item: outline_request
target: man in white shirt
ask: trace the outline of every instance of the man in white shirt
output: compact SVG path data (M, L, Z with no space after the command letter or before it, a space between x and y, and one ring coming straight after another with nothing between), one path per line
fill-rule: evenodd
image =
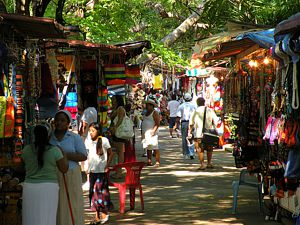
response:
M182 145L182 151L184 158L187 158L194 159L194 145L188 146L187 139L188 135L189 121L191 114L195 111L196 107L191 101L192 101L192 97L190 93L186 93L185 92L184 97L185 102L181 104L178 108L177 113L177 122L181 121L181 125Z
M190 118L189 123L189 127L188 136L192 136L192 132L194 129L194 136L195 148L198 153L200 164L199 170L203 170L206 168L213 168L212 162L212 158L213 148L210 146L205 146L201 143L203 128L203 122L205 109L206 109L205 122L205 128L212 128L213 126L218 124L219 120L213 109L209 108L210 107L205 107L205 99L201 97L200 96L197 100L197 102L198 108L194 111ZM208 151L207 152L207 167L204 166L204 150Z
M170 114L169 123L169 127L170 137L173 138L173 132L177 127L176 119L177 117L177 110L180 104L176 99L176 95L172 95L172 100L168 102L167 109L168 111L169 109L169 116Z

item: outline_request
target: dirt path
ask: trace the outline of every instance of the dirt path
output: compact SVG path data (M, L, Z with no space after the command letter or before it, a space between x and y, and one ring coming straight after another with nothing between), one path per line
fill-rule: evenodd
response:
M142 171L142 178L145 206L145 212L141 214L141 210L138 192L136 197L136 209L133 211L128 211L123 215L119 214L118 209L118 194L115 189L111 189L111 193L112 199L115 205L115 211L111 212L110 222L106 224L130 224L153 225L157 224L164 225L182 224L219 225L236 224L254 225L269 224L267 225L279 224L274 222L265 222L264 217L259 211L259 206L257 200L257 192L255 188L242 186L239 193L238 208L238 212L235 216L231 213L232 201L232 190L231 185L233 180L237 180L239 175L239 170L235 168L234 161L232 154L224 151L215 151L213 157L214 169L206 170L200 172L196 170L198 166L198 159L191 160L185 159L181 156L181 139L174 138L170 139L166 128L160 128L160 135L161 161L161 167L145 167ZM142 153L141 145L137 143L136 152L139 161L145 161L146 158L141 157ZM85 220L87 225L92 220L92 214L86 206ZM127 198L126 209L129 210L129 201ZM85 192L85 198L87 204L87 192ZM140 142L140 137L137 137L137 142Z

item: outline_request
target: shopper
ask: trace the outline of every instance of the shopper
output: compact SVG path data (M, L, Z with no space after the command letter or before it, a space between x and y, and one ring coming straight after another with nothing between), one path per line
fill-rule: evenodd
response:
M158 142L158 130L160 123L160 117L158 112L154 109L157 105L154 99L148 98L147 98L144 103L146 104L146 111L143 117L142 130L142 138L143 148L148 150L147 151L148 165L151 166L152 164L152 150L154 150L156 162L156 166L160 166L160 156Z
M202 133L203 129L203 125L204 113L206 109L205 128L212 128L214 124L216 126L218 123L219 119L215 113L211 108L207 107L205 107L205 99L201 97L197 99L197 105L198 107L192 115L191 115L189 123L189 128L188 135L192 137L192 132L194 129L194 133L195 139L194 137L195 148L198 153L200 164L199 170L203 170L206 168L213 168L212 160L213 148L212 146L205 145L201 143ZM205 167L204 162L204 150L208 151L207 152L207 167Z
M176 99L176 95L173 94L172 96L172 100L168 102L167 109L168 111L169 109L169 116L170 114L169 121L169 128L170 138L173 138L173 130L174 132L177 128L177 124L179 124L176 122L177 116L177 110L180 105L180 104ZM178 137L178 132L177 135Z
M96 123L92 123L89 128L89 132L91 139L86 141L85 143L87 147L88 153L88 168L87 172L90 174L89 179L90 184L89 195L90 205L92 206L92 210L96 211L95 219L94 223L103 223L107 221L109 217L108 212L108 208L110 203L110 199L102 199L99 197L103 195L94 195L94 191L98 188L94 186L97 181L99 187L99 185L103 184L104 179L109 166L112 160L113 156L110 144L107 138L102 136L102 129L101 125ZM107 204L98 205L99 200L101 202L107 201ZM93 196L93 201L91 200Z
M82 180L80 167L78 163L87 160L87 154L85 146L80 136L68 130L70 124L72 120L70 112L66 110L59 110L55 115L54 119L55 129L51 136L50 143L53 145L60 146L65 153L69 163L69 169L67 173L63 176L59 173L59 184L60 188L59 195L59 203L57 221L57 225L72 225L72 219L69 206L71 205L72 214L76 225L84 225L84 206L82 186ZM67 196L69 196L70 200L70 204L69 204ZM66 183L63 183L65 179ZM67 189L64 187L67 186Z
M196 107L191 101L192 101L192 97L190 93L186 93L185 92L184 97L185 102L181 104L178 108L177 113L177 122L181 121L181 125L182 145L182 151L183 157L187 159L187 158L194 159L194 145L188 146L187 140L189 123L189 119L192 113L195 111Z
M90 124L94 122L97 122L97 111L95 107L93 107L93 99L91 98L87 98L84 105L85 105L85 110L84 110L80 120L81 120L80 124L81 124L79 132L83 140L84 143L86 139L90 140L90 137L88 132ZM89 182L89 174L87 171L88 166L88 162L86 161L80 163L81 165L81 170L86 172L87 177L87 181L82 186L83 190L89 190L90 185Z
M123 96L119 95L114 95L112 98L112 111L110 115L110 118L112 122L110 128L110 129L112 136L112 147L116 148L116 149L118 156L118 162L119 164L124 162L124 158L125 146L126 141L125 139L117 138L115 135L116 130L121 124L126 114L126 112L124 108L124 101ZM120 178L122 174L122 170L120 168L119 170L115 172L117 173L112 175L113 178Z
M58 205L59 189L57 173L57 168L60 173L66 173L68 169L68 163L64 152L56 146L49 144L49 139L51 132L51 128L50 124L45 124L41 125L37 125L34 129L34 144L30 144L25 146L22 152L22 156L21 157L25 165L26 174L23 188L22 203L22 225L52 225L56 224L57 210Z

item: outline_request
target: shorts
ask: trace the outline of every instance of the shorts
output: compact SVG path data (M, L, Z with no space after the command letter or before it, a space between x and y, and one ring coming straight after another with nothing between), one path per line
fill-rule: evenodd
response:
M170 129L174 127L175 126L177 117L170 117L169 120L169 127Z
M213 151L213 147L211 146L206 145L202 143L202 138L194 138L194 142L195 148L196 149L200 148L203 152L204 150L208 151Z

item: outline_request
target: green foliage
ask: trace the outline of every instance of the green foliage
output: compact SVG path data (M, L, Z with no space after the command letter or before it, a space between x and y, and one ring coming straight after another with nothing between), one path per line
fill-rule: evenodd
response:
M262 24L274 26L283 20L300 11L300 0L205 0L205 5L204 10L200 17L199 23L203 23L208 26L205 28L196 27L188 31L173 44L171 48L164 48L161 42L161 40L175 29L189 16L197 10L197 6L201 3L201 0L95 0L97 3L94 8L87 8L87 0L66 0L63 15L66 22L70 25L78 25L86 35L88 41L111 44L130 41L147 40L151 41L153 47L150 51L158 54L168 65L172 66L178 64L187 65L187 60L190 58L195 41L199 39L224 30L224 26L228 20L234 20L242 22ZM57 4L59 0L52 0L46 10L45 17L55 18L55 12ZM15 0L5 0L8 12L13 12Z

